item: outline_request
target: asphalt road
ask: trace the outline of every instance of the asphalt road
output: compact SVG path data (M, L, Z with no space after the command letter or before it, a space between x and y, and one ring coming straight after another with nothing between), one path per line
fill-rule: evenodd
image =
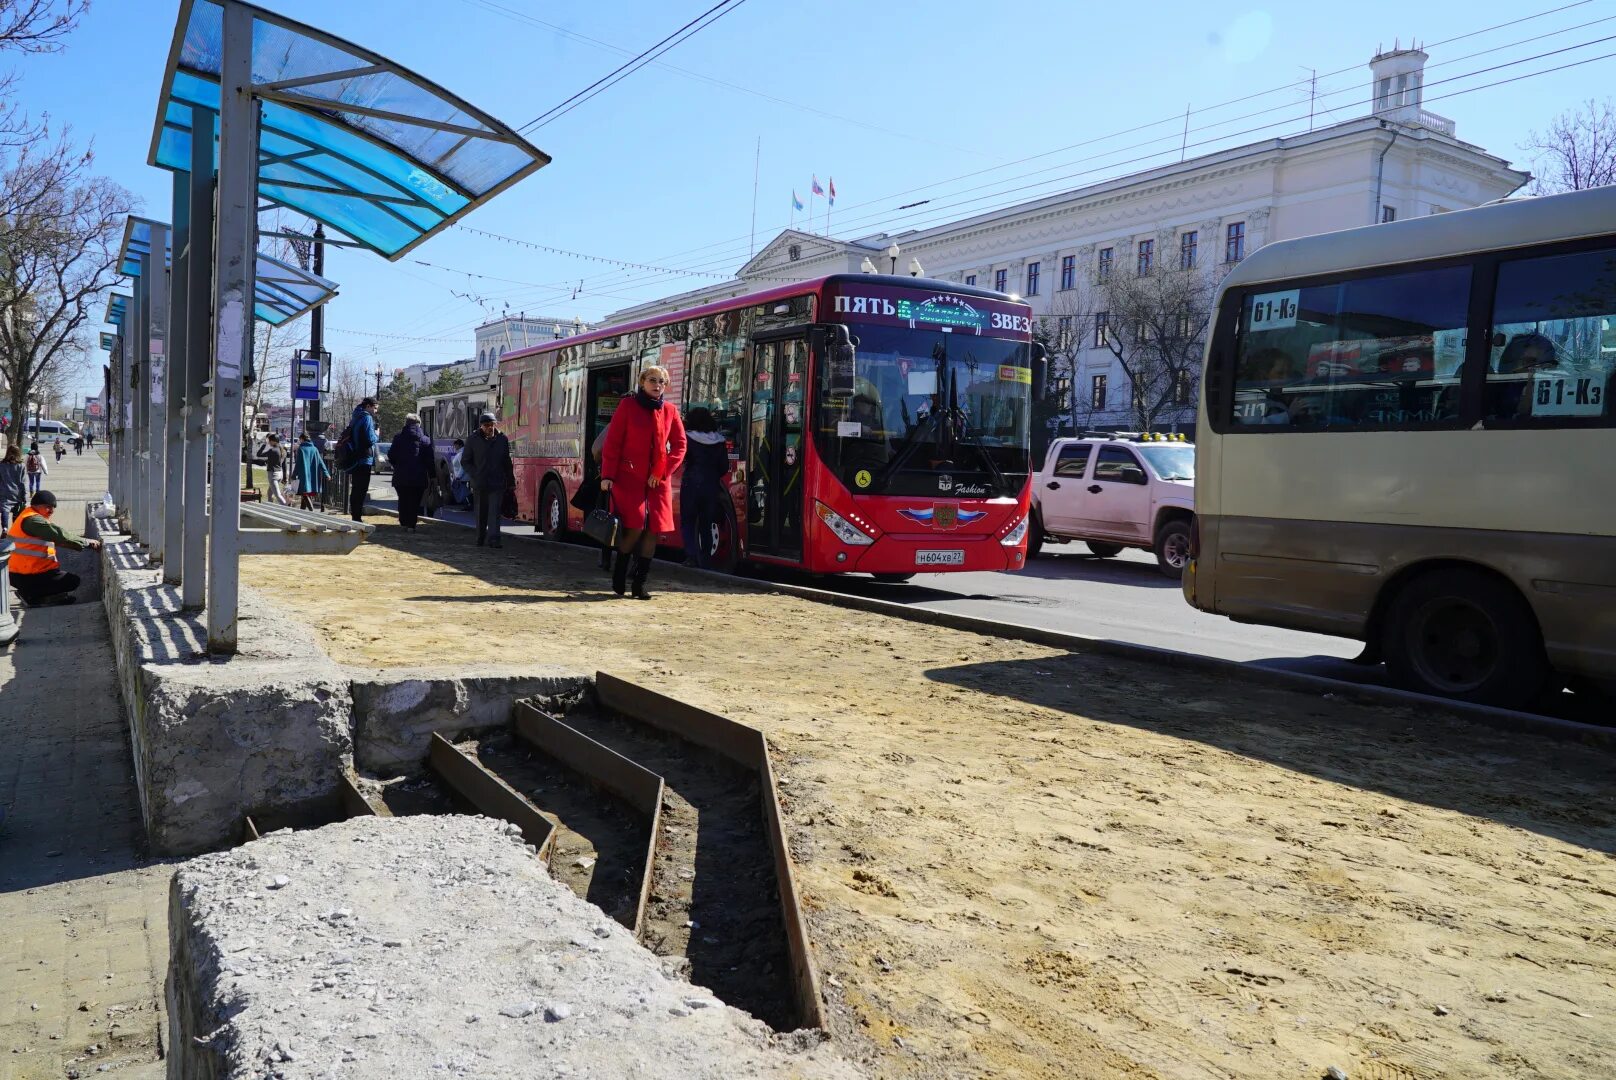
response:
M751 568L751 576L928 608L1317 675L1360 684L1388 685L1384 667L1352 664L1361 644L1347 639L1241 624L1196 610L1184 600L1178 582L1161 574L1149 552L1127 550L1107 560L1090 555L1081 544L1050 546L1023 571L919 574L907 584L884 584L862 575L820 577L769 568ZM1549 716L1602 724L1611 723L1612 703L1588 696L1559 693L1548 696L1534 711ZM468 526L473 522L469 514L445 509L438 517ZM505 533L533 536L533 527L505 524ZM372 485L373 494L391 496L385 478ZM374 504L392 509L396 505L390 498L375 498Z

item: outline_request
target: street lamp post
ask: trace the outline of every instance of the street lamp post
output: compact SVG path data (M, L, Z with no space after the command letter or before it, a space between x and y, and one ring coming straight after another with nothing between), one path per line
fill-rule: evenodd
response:
M895 241L884 251L890 261L890 273L894 275L896 274L897 263L900 252L900 248Z
M382 392L382 382L384 375L384 369L382 363L378 361L377 367L374 373L376 381L376 396L379 402Z

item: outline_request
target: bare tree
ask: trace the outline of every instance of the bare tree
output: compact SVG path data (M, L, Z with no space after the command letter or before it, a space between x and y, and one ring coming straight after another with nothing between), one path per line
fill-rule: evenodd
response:
M1154 261L1143 273L1119 265L1106 278L1081 291L1075 305L1089 313L1087 326L1096 346L1113 356L1124 372L1130 422L1143 432L1153 429L1165 414L1175 413L1193 403L1199 381L1205 340L1215 289L1215 278L1203 267L1164 266ZM1155 244L1158 251L1168 248L1165 236Z
M62 365L88 354L85 327L95 319L92 306L117 277L117 257L124 219L136 207L132 193L104 178L74 179L62 186L60 178L76 173L48 168L21 178L14 167L0 174L0 191L17 191L43 177L52 178L48 187L28 193L19 212L0 217L0 373L10 388L12 415L23 415L34 387Z
M57 52L63 48L63 40L90 8L88 0L0 0L0 51L33 54ZM0 149L16 149L42 140L45 134L42 122L33 122L14 98L17 74L9 71L0 74Z
M1607 98L1602 104L1589 99L1576 109L1562 113L1553 120L1545 132L1531 131L1522 147L1533 155L1534 180L1532 191L1537 194L1549 194L1616 184L1616 103Z
M1068 290L1057 293L1051 303L1049 314L1041 317L1034 332L1035 338L1044 344L1049 364L1048 385L1053 388L1061 378L1066 380L1066 398L1059 403L1059 417L1068 418L1076 431L1084 430L1092 421L1094 409L1091 397L1081 391L1081 362L1085 344L1085 328L1093 325L1093 314L1085 311L1079 293Z

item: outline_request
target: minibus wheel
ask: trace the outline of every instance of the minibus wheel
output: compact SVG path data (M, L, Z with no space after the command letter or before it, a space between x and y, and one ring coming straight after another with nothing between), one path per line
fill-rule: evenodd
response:
M1510 708L1528 706L1542 694L1549 672L1539 627L1531 609L1511 585L1489 574L1453 566L1423 574L1403 587L1386 611L1383 642L1388 670L1398 684L1418 692Z

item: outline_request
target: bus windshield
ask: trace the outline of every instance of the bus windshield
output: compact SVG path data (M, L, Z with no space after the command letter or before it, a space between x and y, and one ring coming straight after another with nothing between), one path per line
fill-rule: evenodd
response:
M1017 496L1025 483L1029 456L1031 378L1029 345L1025 342L966 333L857 323L848 326L856 343L851 361L822 363L816 428L817 448L823 461L853 493L916 494L948 493L965 497Z

